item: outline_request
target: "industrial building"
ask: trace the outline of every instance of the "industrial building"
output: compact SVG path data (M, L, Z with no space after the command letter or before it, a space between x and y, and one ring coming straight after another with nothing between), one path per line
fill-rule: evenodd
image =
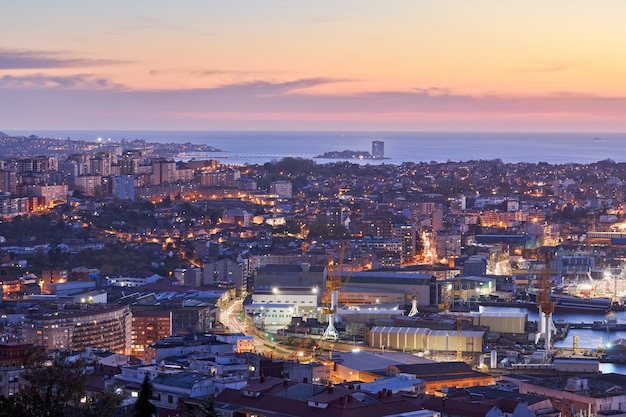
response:
M434 275L413 272L395 271L363 271L350 274L342 274L342 280L346 285L347 290L339 293L339 301L341 305L343 300L350 295L350 288L357 287L361 292L370 291L373 295L368 303L375 302L377 293L400 292L404 294L405 304L410 304L410 299L416 297L418 306L436 306L440 301L441 296L438 292L438 288Z
M456 352L459 348L464 352L468 352L479 353L483 351L485 331L463 330L458 331L444 330L433 330L424 328L376 326L370 329L368 341L371 347L383 349L387 348L390 349L406 351L417 351L422 352L426 351L437 352Z
M263 289L254 292L251 297L252 305L257 305L269 307L275 305L292 305L294 316L313 317L317 317L320 304L322 290L318 287L306 288L298 287L294 288L284 287L274 287L271 289Z
M386 374L394 375L405 374L412 374L417 376L425 382L425 394L433 394L438 391L445 391L450 388L466 388L478 386L489 386L494 384L494 376L472 370L471 366L464 362L437 362L435 363L412 364L402 365L392 365L386 369Z
M256 269L254 277L254 286L255 290L264 289L270 289L274 287L288 287L325 288L325 284L328 274L326 267L322 266L313 266L307 263L303 263L300 265L285 265L269 264Z

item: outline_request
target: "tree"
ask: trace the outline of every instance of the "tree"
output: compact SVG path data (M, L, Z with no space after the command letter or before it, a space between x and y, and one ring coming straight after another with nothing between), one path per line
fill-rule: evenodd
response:
M79 359L75 361L69 361L64 358L57 358L48 366L41 364L35 364L21 376L28 384L23 393L22 398L23 403L33 415L45 417L66 417L69 409L77 409L81 407L81 400L85 395L85 383L90 374L85 371L89 362L85 359Z
M150 400L152 396L153 390L153 386L150 380L148 375L146 375L142 384L137 400L134 405L132 415L134 417L149 417L156 416L157 412L157 408Z
M30 417L34 415L28 411L23 401L21 401L21 396L17 395L13 395L8 398L0 395L0 417Z
M112 387L96 394L95 396L88 401L84 415L86 417L114 417L116 414L123 401L123 397L112 390Z
M210 395L207 399L200 404L195 404L184 402L183 405L184 417L219 417L220 415L215 409L215 395Z

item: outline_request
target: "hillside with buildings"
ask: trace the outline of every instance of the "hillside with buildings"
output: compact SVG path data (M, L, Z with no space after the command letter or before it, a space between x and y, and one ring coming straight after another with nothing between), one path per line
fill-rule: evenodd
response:
M29 156L6 156L0 170L0 276L1 290L0 395L18 394L30 355L43 350L54 357L70 357L78 351L96 353L93 378L104 378L100 372L111 372L103 384L136 396L145 374L151 378L163 415L174 415L184 402L200 407L212 394L223 416L240 409L286 414L275 398L289 398L291 415L307 415L321 408L342 415L347 409L379 415L392 408L398 412L464 414L458 410L473 395L450 390L490 385L492 401L481 405L483 415L566 413L570 408L618 410L623 395L619 376L597 375L598 360L620 360L625 355L619 341L604 352L592 352L583 345L563 352L549 342L568 333L568 323L545 326L528 320L528 313L476 312L478 305L518 305L549 308L623 309L625 237L623 233L626 165L608 160L587 165L507 164L499 160L391 165L359 165L343 162L323 164L292 158L261 165L236 166L209 159L177 161L159 148L140 148L136 142L103 145L74 142L77 147ZM503 400L512 389L525 399L514 404ZM511 373L533 375L530 381L500 376ZM31 149L43 150L51 142L33 140ZM548 285L554 301L535 295Z

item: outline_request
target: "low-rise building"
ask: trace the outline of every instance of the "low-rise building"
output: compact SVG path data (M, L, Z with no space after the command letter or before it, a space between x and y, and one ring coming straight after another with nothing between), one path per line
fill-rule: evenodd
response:
M406 353L398 352L392 352L378 353L362 350L356 350L352 352L331 352L326 356L320 356L320 362L331 367L331 381L336 383L351 382L361 382L368 383L384 377L386 375L395 375L400 373L393 374L385 371L391 366L398 365L421 364L436 363L431 360Z
M213 356L217 354L221 354L232 353L234 349L232 344L224 342L218 340L216 335L200 333L196 333L179 336L174 336L160 339L145 349L144 356L144 361L157 363L168 357L194 354L202 356Z
M410 397L392 395L391 391L385 390L374 394L354 387L324 386L280 378L267 377L248 385L240 390L232 389L226 389L217 395L215 402L215 408L223 417L231 417L243 415L278 415L286 417L303 417L307 416L344 417L354 416L365 417L391 416L422 417L439 417L439 413L421 409Z
M137 398L145 377L147 376L153 386L151 402L159 409L159 415L175 415L164 410L179 410L181 402L188 398L207 397L215 393L213 378L211 374L183 369L178 366L167 366L162 364L158 365L133 366L122 368L122 374L115 375L110 384L124 393L130 398Z
M29 343L9 342L0 342L0 396L8 397L19 393L19 382L20 376L24 371L28 356L30 352L33 348L33 344Z
M578 377L561 377L546 379L528 379L519 383L519 393L524 394L532 394L551 398L555 406L564 416L575 417L590 417L602 413L626 410L626 375L611 373L609 374L594 374Z
M385 372L391 375L408 374L412 374L425 381L425 394L432 394L440 391L444 391L450 388L467 388L477 386L484 386L493 385L494 381L493 376L479 372L473 370L470 365L464 362L432 362L432 363L397 365L390 365Z

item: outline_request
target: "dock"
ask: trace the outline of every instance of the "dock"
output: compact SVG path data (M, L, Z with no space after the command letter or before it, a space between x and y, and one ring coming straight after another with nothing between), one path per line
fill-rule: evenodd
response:
M589 323L582 322L578 323L568 323L570 329L575 329L598 330L610 332L621 331L626 331L626 323L618 323L610 320L608 321L596 321Z

